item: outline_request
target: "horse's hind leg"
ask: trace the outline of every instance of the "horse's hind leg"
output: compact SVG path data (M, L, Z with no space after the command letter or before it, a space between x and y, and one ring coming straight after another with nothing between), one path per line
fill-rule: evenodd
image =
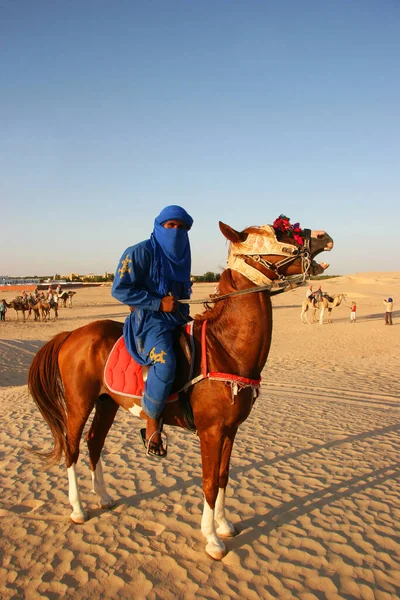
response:
M68 450L66 456L66 462L69 485L69 489L68 498L73 510L69 518L76 524L83 524L87 519L87 514L82 505L79 492L76 471L76 466L79 455L79 446L84 426L88 418L93 407L93 404L87 404L77 409L68 411L67 434L67 446Z
M110 396L104 394L99 397L96 403L96 411L90 429L86 436L89 452L90 466L92 477L93 492L98 494L100 507L105 509L114 506L114 501L107 491L104 481L101 458L101 452L108 432L112 425L119 406L114 402Z

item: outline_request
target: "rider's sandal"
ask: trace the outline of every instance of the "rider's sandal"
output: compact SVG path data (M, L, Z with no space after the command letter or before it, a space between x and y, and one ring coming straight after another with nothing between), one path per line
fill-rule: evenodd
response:
M167 446L168 448L167 439L165 448L162 441L158 443L152 441L152 438L157 434L161 434L160 430L154 432L151 436L149 440L146 439L146 429L140 429L140 435L144 446L146 450L146 454L158 458L165 458L167 455Z

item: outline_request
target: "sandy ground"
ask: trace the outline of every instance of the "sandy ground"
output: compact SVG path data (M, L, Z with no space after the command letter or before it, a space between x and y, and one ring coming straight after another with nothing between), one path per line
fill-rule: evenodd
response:
M58 322L38 323L16 321L14 310L7 313L7 321L0 324L0 400L3 412L0 434L0 594L1 598L147 599L230 598L370 599L398 599L400 587L400 469L399 464L400 272L392 273L365 273L323 281L323 289L332 294L347 293L347 302L333 310L333 324L307 325L300 323L300 308L305 288L274 297L274 328L272 349L263 376L261 395L247 421L241 426L234 446L227 501L230 518L241 533L227 542L229 552L221 562L213 562L204 552L205 543L200 531L202 500L199 444L196 435L169 428L169 457L164 461L146 458L139 437L140 421L121 409L106 442L103 462L106 484L118 503L112 511L100 511L91 490L87 451L82 442L79 466L80 488L90 519L79 527L70 522L66 472L63 464L45 471L26 447L49 448L52 436L27 391L27 371L37 349L58 331L69 330L99 318L125 319L126 309L111 298L109 287L78 290L72 309L61 309ZM394 326L384 326L382 300L390 295L395 298ZM195 299L212 292L213 285L195 285ZM350 324L350 301L357 301L357 323ZM9 301L13 294L1 294Z

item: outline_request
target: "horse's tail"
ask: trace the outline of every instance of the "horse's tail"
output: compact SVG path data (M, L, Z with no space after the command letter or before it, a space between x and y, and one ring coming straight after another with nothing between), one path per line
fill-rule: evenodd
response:
M48 452L32 451L40 457L50 466L59 462L63 454L67 454L67 441L66 437L67 421L67 416L65 403L64 390L58 364L58 356L61 347L72 332L61 332L42 347L35 356L29 370L28 379L28 389L51 431L54 442L54 448Z

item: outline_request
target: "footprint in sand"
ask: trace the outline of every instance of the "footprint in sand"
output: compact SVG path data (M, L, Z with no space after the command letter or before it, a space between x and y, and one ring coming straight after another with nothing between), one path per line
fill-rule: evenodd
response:
M137 523L135 530L141 535L145 537L151 537L160 535L165 529L165 527L161 525L156 523L149 522L143 524Z
M32 500L26 500L23 504L19 504L12 506L9 510L14 513L19 514L24 514L32 512L38 509L43 506L44 502Z

